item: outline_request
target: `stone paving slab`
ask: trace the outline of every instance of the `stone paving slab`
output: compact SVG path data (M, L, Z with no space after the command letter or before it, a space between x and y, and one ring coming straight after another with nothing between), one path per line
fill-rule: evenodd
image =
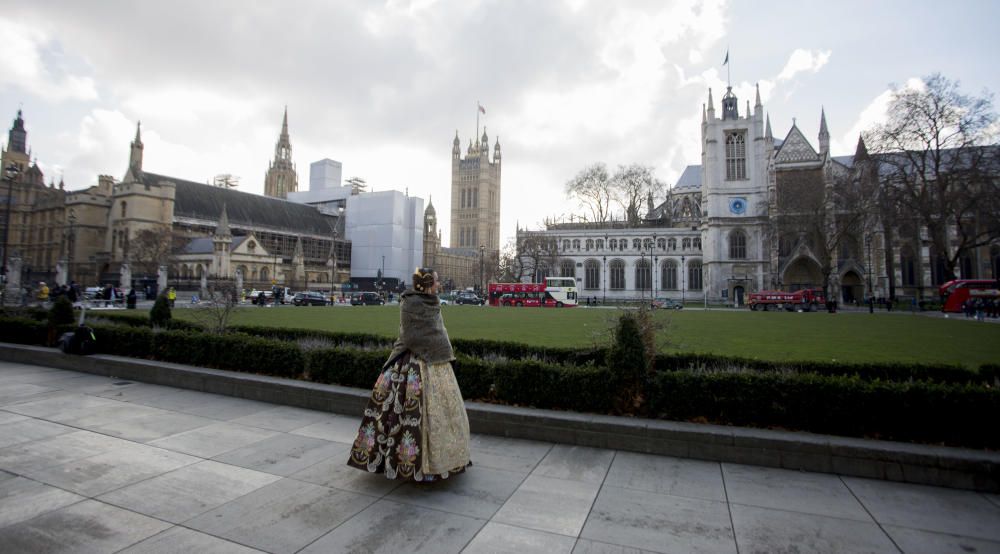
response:
M121 378L77 379L73 373L0 362L0 384L13 390L45 373L44 387L60 386L36 396L32 387L19 389L29 397L0 404L0 440L16 441L0 448L0 553L107 552L327 553L332 552L557 552L630 554L680 552L1000 552L1000 496L995 494L608 449L478 434L472 436L473 465L467 472L431 485L404 484L349 468L345 463L362 413L352 417L148 385L113 385ZM223 419L190 414L195 401L210 406L204 410Z

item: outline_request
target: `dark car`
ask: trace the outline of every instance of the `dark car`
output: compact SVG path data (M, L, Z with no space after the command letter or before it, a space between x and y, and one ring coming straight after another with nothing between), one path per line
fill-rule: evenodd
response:
M310 292L304 292L296 293L293 298L292 301L295 306L302 306L306 305L319 306L324 306L330 303L328 299L322 294L318 292L308 291Z
M485 301L473 292L461 292L455 297L454 304L460 304L483 305Z
M372 292L364 292L360 293L357 293L352 296L350 301L351 305L381 305L385 304L384 300L376 293Z

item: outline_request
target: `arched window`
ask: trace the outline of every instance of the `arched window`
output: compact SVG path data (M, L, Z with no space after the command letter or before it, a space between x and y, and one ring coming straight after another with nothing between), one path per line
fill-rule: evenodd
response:
M670 238L668 241L668 246L669 250L676 250L677 248L677 242L675 238Z
M991 278L995 279L1000 279L1000 246L995 245L990 247L990 252L992 273Z
M121 219L126 217L127 209L127 202L123 201L122 201L120 205L120 215Z
M549 276L550 270L547 264L543 263L538 265L537 272L537 281L535 282L542 283Z
M643 240L643 246L642 246L644 251L651 251L653 247L653 239L647 238Z
M561 272L561 277L568 277L575 278L575 261L567 259L562 261L560 265Z
M725 141L726 163L726 180L729 181L746 179L746 131L731 131L726 133Z
M585 272L584 285L584 289L591 290L596 290L600 288L600 264L595 260L587 260L584 265Z
M694 238L692 241L692 248L696 250L701 250L702 247L700 238Z
M733 230L729 236L729 255L730 259L746 259L747 255L747 245L746 234L741 230Z
M203 274L203 266L199 263L196 267L196 278L201 278Z
M628 250L628 240L623 238L619 240L619 245L621 250L624 251Z
M972 256L966 254L961 256L960 261L960 272L961 270L960 278L965 279L973 279L977 277L974 272L974 265Z
M658 238L660 239L657 239L657 249L661 250L665 250L666 246L666 239L662 238Z
M909 246L903 246L900 251L900 264L901 282L902 286L915 286L916 282L915 259L913 249Z
M609 288L613 290L625 290L625 262L619 259L615 259L610 262L608 267L609 275Z
M563 251L568 251L570 248L571 243L570 240L566 239L564 240L563 241Z
M593 249L594 245L594 240L592 239L587 239L585 242L585 247L587 251L589 251Z
M691 245L691 239L689 238L686 238L682 239L682 250L686 250L690 249Z
M573 249L578 250L580 249L580 246L581 244L579 239L574 239L572 245Z
M465 208L466 206L466 190L462 188L461 193L461 208Z
M677 290L677 264L672 260L667 260L661 264L661 277L660 281L662 290Z
M702 282L702 262L699 260L695 260L688 262L688 269L687 267L688 274L688 290L702 290L703 285Z
M641 259L635 263L635 286L636 290L652 290L651 277L651 269L649 260Z
M601 251L604 247L604 240L602 239L596 239L595 243L596 245L596 249Z
M609 246L610 250L616 250L618 245L617 240L615 239L610 239L609 242Z
M267 268L263 266L260 270L260 281L264 281L265 282L269 280L269 273Z
M632 240L632 248L635 250L640 250L641 248L641 243L640 239L637 238Z

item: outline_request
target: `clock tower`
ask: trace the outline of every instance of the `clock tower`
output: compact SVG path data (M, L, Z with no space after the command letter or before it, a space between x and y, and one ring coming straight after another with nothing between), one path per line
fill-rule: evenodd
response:
M704 284L706 294L715 297L721 296L741 307L749 293L768 288L771 284L769 215L773 183L774 144L769 122L766 123L758 89L753 110L747 100L746 111L741 114L738 100L730 86L721 101L721 117L717 117L711 89L709 90L707 108L703 108L703 118L701 127L703 180L702 201L702 219Z

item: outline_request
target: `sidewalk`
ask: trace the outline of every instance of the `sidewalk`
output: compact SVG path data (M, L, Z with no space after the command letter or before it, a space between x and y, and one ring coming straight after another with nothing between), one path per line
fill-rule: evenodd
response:
M475 435L472 442L474 466L466 473L434 485L399 484L346 467L344 463L360 419L197 392L16 363L0 362L0 549L4 552L414 552L735 552L1000 552L1000 496L924 486Z

